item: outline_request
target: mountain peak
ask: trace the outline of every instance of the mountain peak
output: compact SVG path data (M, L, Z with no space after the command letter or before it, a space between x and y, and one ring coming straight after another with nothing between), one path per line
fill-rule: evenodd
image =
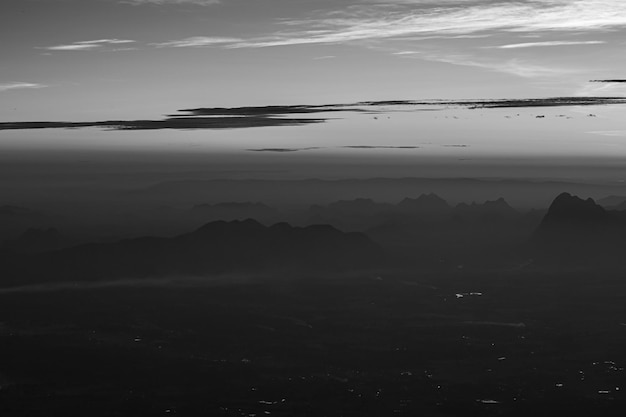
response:
M504 198L501 197L495 200L490 200L480 203L472 202L471 204L463 203L459 203L454 209L456 214L473 216L477 215L484 216L500 216L498 217L507 216L505 217L515 216L519 214L515 209L508 204Z
M373 200L368 198L357 198L352 200L340 200L332 203L328 205L328 208L333 210L348 211L370 211L374 210L378 208L379 204Z
M450 207L444 199L433 193L426 194L422 194L418 197L414 199L408 197L402 200L397 206L402 209L406 209L422 211L445 211L450 209Z
M548 210L546 218L577 220L590 220L603 218L606 214L606 211L591 198L583 199L565 192L558 195L553 201Z
M575 241L584 240L589 240L591 235L595 235L606 228L610 221L608 213L600 206L595 203L593 199L589 198L585 200L565 192L558 195L553 201L537 230L536 235L551 240L556 238L569 240L574 239Z
M547 261L586 264L606 265L622 262L623 235L626 228L626 219L617 212L608 212L591 198L583 199L568 193L561 193L553 201L533 237L533 241L539 253L539 257Z
M211 222L206 224L195 230L192 234L199 234L223 232L229 232L258 230L267 228L254 219L246 219L244 220L222 221L222 220Z
M487 201L483 204L483 208L489 210L495 211L506 212L516 213L516 210L510 206L504 198L501 197L496 200Z

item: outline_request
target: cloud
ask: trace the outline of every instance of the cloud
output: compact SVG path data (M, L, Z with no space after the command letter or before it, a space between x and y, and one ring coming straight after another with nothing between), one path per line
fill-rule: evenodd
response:
M332 121L321 114L330 112L379 111L390 113L396 111L420 111L428 108L437 109L448 108L452 106L471 109L510 108L538 108L571 106L626 105L626 97L555 97L549 98L512 100L508 99L490 100L435 100L409 101L405 100L387 101L375 101L345 104L274 106L228 108L204 108L178 110L183 114L158 120L115 120L88 122L52 122L48 121L30 122L0 122L0 130L61 129L72 129L93 127L111 130L160 130L167 129L182 130L205 129L227 129L290 126L295 127ZM359 145L337 146L352 149L419 149L419 146ZM270 148L248 149L257 152L292 152L319 149L314 147L307 148ZM0 85L0 90L14 88L35 88L38 84L16 83ZM293 118L288 116L299 113L320 114L315 118ZM398 110L389 109L388 106L398 106ZM453 144L449 146L463 146Z
M228 129L262 127L293 126L300 126L325 122L327 119L317 118L284 118L265 116L225 116L223 117L175 117L159 120L116 120L89 122L14 122L0 123L0 130L60 129L72 129L93 127L111 130L160 130L167 129L182 130L205 129Z
M418 51L399 51L397 52L393 52L392 55L401 55L399 56L408 55L414 55L422 53Z
M491 47L488 48L505 49L515 49L519 48L540 47L560 46L581 45L587 45L602 44L607 43L604 41L546 41L542 42L538 42L520 43L503 45Z
M452 65L469 66L512 75L524 78L559 77L568 74L573 74L578 72L576 69L563 67L551 67L530 63L516 58L503 61L495 60L488 58L478 58L463 54L447 54L421 53L416 57L429 61L447 63Z
M504 62L494 62L476 63L476 66L498 72L501 72L525 78L558 77L579 72L578 70L572 68L558 67L551 67L530 63L517 59L512 59Z
M285 153L303 151L311 150L324 149L320 147L305 147L303 148L269 148L251 149L247 149L247 151L258 152L266 152Z
M237 38L221 37L211 37L198 36L194 37L191 37L179 40L174 40L161 43L154 43L150 45L161 48L164 47L173 47L177 48L190 47L204 47L228 44L241 41L242 40Z
M147 4L160 5L171 5L188 4L202 6L208 6L218 4L222 1L219 0L119 0L120 3L135 5L143 5Z
M597 83L626 83L626 79L600 79L596 80L590 80L590 82Z
M10 83L0 84L0 92L1 92L18 89L31 89L42 88L46 87L46 85L34 83L18 82L13 82L15 83Z
M347 146L342 146L342 148L357 149L417 149L421 147L417 146L400 146L378 145L349 145Z
M105 46L115 45L126 44L134 43L134 40L117 39L99 39L97 40L79 41L68 44L60 45L38 48L53 51L75 51L94 50L99 49Z
M618 137L622 137L626 136L626 131L623 131L618 130L614 131L590 131L585 133L600 135L605 136Z
M179 110L179 113L184 113L188 116L243 116L250 117L254 116L259 117L285 116L293 114L309 114L329 112L348 111L358 111L353 105L341 104L330 104L326 105L286 105L239 107L225 108L203 108L185 109ZM177 115L172 115L172 117L177 117Z
M419 149L419 146L402 146L380 145L348 145L346 146L339 146L336 148L357 149L363 149L367 150L380 149ZM322 147L305 147L301 148L267 148L251 149L247 149L247 151L260 152L267 152L286 153L304 151L321 149L325 149Z
M95 49L100 47L102 45L92 44L68 44L66 45L60 45L41 48L46 50L55 51L69 51L90 50Z
M97 40L83 41L75 42L75 44L123 44L132 43L136 42L134 40L114 39L101 39Z
M607 79L603 80L592 80L588 83L583 84L577 92L576 94L579 96L626 96L626 80L622 79Z
M408 1L385 1L381 4L363 4L303 20L281 21L283 25L301 30L282 31L270 36L247 40L230 46L234 48L270 47L277 46L331 43L340 43L363 40L384 39L421 35L471 35L480 32L509 32L528 33L564 31L605 31L626 26L626 2L619 0L546 0L502 1L473 0L440 2Z

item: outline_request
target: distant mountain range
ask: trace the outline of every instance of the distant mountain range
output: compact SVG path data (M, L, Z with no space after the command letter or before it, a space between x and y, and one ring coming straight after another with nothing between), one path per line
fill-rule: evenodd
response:
M359 233L344 233L330 226L320 225L301 228L282 223L267 227L253 220L227 222L221 221L209 223L192 232L171 238L148 237L124 240L114 243L88 244L41 254L5 257L0 270L4 285L15 285L27 283L53 281L96 280L169 276L193 276L234 272L261 272L283 270L343 271L370 267L382 264L384 257L382 250L364 235Z
M492 220L504 217L520 217L521 213L514 209L502 198L492 201L481 203L472 202L471 204L461 203L455 206L450 205L446 200L433 193L422 194L415 198L405 198L396 204L384 203L377 203L370 199L342 200L325 206L315 205L310 208L310 221L333 224L341 226L345 224L352 225L361 223L362 227L370 228L387 222L426 222L430 223L434 220L443 221L453 218L480 218Z
M606 209L613 210L626 210L626 196L611 195L597 200L597 203Z
M27 208L13 205L0 205L0 242L3 235L22 233L25 230L30 227L34 227L43 226L50 221L49 217L36 211L31 210Z
M421 195L416 198L406 198L397 204L377 203L367 199L336 202L323 207L317 206L312 207L313 219L348 229L360 229L393 253L400 253L415 260L415 265L433 263L442 265L469 264L486 267L513 261L529 254L540 264L545 263L560 266L574 265L592 267L626 265L626 211L607 210L590 198L585 200L568 193L562 193L555 198L547 211L531 211L523 214L513 208L502 198L482 203L460 204L453 206L437 195L431 193ZM619 203L617 196L606 200Z
M504 179L496 180L486 180L463 178L367 178L360 179L325 180L319 179L287 180L229 180L225 179L209 180L183 180L162 182L149 187L125 192L122 198L157 204L170 204L173 200L182 205L192 205L201 204L208 196L213 201L260 201L271 205L290 204L328 204L338 200L351 200L365 197L380 201L397 201L407 196L412 196L433 192L449 201L479 201L492 200L502 197L513 206L526 209L531 208L546 207L558 193L564 190L591 196L617 195L622 193L626 186L620 183L607 185L576 183L561 181L540 181Z
M35 253L55 250L70 246L74 243L71 239L61 233L55 228L29 228L15 239L11 239L4 242L4 247L12 252L21 253Z
M196 276L236 272L258 273L276 271L346 271L392 266L456 266L465 264L481 267L505 266L526 256L533 257L535 265L602 267L620 265L626 266L626 211L607 210L590 198L585 200L568 193L558 195L545 213L538 211L519 213L503 199L452 206L434 193L401 200L398 204L378 203L369 199L342 200L325 206L314 206L297 214L281 212L259 203L231 203L197 206L189 210L173 211L167 215L182 213L196 219L256 213L269 219L282 216L300 217L303 224L320 223L316 225L296 227L284 222L266 226L255 220L211 221L191 232L169 237L141 237L106 243L92 243L69 247L67 238L54 228L31 229L10 242L0 256L0 286L54 281L99 280L172 276ZM10 207L4 210L6 216L30 216L27 211ZM364 232L343 232L339 230L360 230Z

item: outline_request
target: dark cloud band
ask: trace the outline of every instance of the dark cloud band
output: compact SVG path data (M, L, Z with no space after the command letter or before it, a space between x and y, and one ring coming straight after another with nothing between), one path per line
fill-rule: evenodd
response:
M455 107L474 109L502 108L587 106L626 104L626 97L554 97L552 98L526 99L476 100L452 101L436 100L417 101L409 100L364 102L348 104L270 106L223 108L206 108L184 109L179 111L182 115L171 115L162 120L128 120L85 122L52 122L48 121L0 123L0 130L59 128L80 128L93 127L114 130L148 130L171 129L183 130L192 129L225 129L279 126L299 126L326 122L330 119L326 117L308 118L292 118L287 116L303 114L320 115L327 113L352 112L387 112L414 110L437 110ZM606 80L602 82L626 82L626 81ZM369 145L364 145L359 148L369 148Z

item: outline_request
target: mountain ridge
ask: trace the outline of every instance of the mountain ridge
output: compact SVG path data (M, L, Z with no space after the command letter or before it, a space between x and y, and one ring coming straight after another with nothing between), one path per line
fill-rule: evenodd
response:
M279 223L269 227L251 219L240 221L218 221L208 223L193 231L169 238L165 237L142 237L122 240L114 243L91 243L29 256L17 256L3 262L2 275L16 277L17 281L91 280L161 276L217 274L228 272L259 272L281 270L294 270L343 271L373 266L384 262L383 250L362 233L345 233L331 226L319 225L303 227L294 227L286 223Z

